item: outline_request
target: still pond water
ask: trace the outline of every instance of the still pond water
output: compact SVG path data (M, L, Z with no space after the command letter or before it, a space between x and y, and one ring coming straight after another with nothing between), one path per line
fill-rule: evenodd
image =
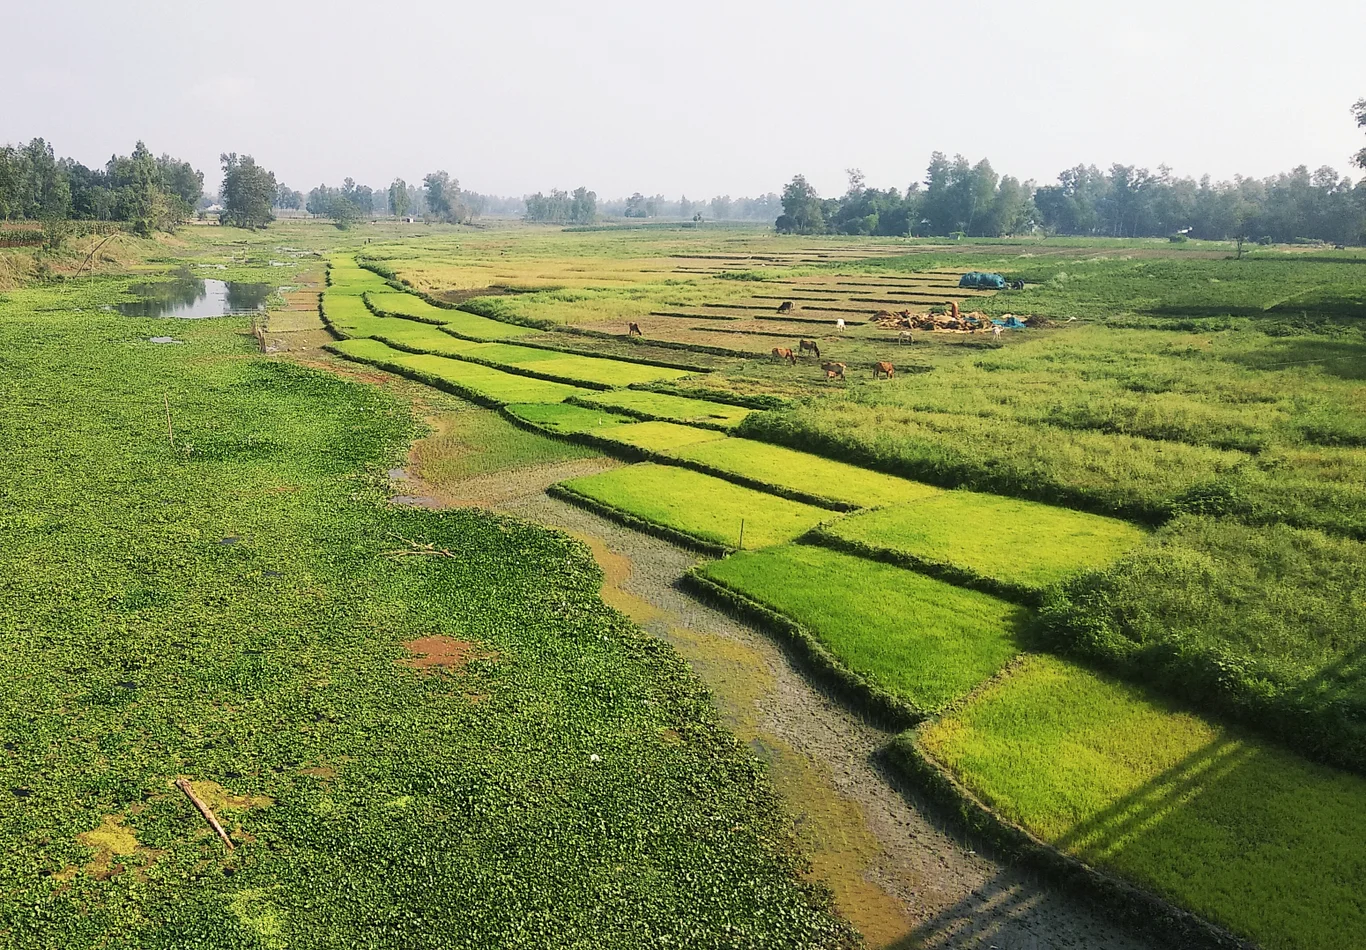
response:
M184 277L169 281L137 285L130 288L129 292L143 298L137 301L117 305L116 310L125 315L140 317L168 317L194 319L253 313L263 310L274 287L268 284L230 282L192 277Z

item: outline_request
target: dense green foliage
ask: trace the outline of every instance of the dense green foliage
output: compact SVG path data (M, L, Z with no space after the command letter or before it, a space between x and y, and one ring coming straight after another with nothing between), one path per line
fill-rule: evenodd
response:
M724 731L698 682L672 652L600 602L600 573L581 544L530 525L474 512L437 513L389 507L385 469L399 460L414 429L407 409L380 390L257 357L234 320L176 324L177 346L150 343L168 324L100 312L121 285L86 283L65 293L17 291L0 304L0 522L6 542L0 549L0 729L7 739L0 755L0 935L13 948L323 947L654 946L847 947L855 938L798 879L799 863L760 766ZM257 799L217 807L238 847L228 854L171 780L181 774ZM477 651L464 671L422 673L405 665L404 641L438 635L472 643ZM458 557L386 557L406 540L435 543ZM175 428L168 443L163 396Z
M827 525L822 531L839 539L932 565L940 565L1022 589L1042 589L1080 571L1104 568L1144 539L1145 532L1131 523L1042 504L972 492L942 491L905 503L853 515Z
M236 153L225 153L219 157L223 168L223 178L220 188L221 213L220 222L242 228L262 228L275 219L272 210L278 194L278 187L274 174L258 164L250 154L239 157Z
M808 545L786 545L757 552L744 552L706 564L702 574L802 624L844 667L923 712L937 711L962 696L999 670L1018 650L1016 638L1024 610L987 595L963 589L899 568Z
M1259 529L1205 517L1186 517L1170 523L1110 570L1077 578L1053 593L1044 608L1040 626L1050 646L1080 655L1193 702L1216 708L1282 737L1299 751L1366 772L1366 544L1282 526Z
M1340 243L1366 243L1366 181L1356 183L1325 165L1312 173L1305 165L1267 179L1240 178L1215 184L1208 176L1198 180L1116 163L1104 172L1094 165L1078 165L1059 174L1057 184L1038 187L1009 175L999 175L986 158L972 165L964 156L934 152L925 174L925 189L913 184L905 193L866 187L862 173L851 169L849 190L843 196L822 200L802 175L783 189L783 213L776 222L778 230L806 234L833 233L894 236L915 235L968 235L984 237L1036 233L1126 238L1168 237L1179 244L1192 237L1210 240L1241 238L1283 243L1313 240Z
M1257 744L1151 699L1137 690L1052 658L1033 656L959 709L920 730L919 743L987 804L1055 846L1165 896L1273 950L1366 946L1366 899L1358 886L1366 867L1366 780L1305 762L1290 753Z
M829 511L770 495L680 467L642 463L563 483L573 492L640 519L715 544L731 548L739 547L743 521L743 548L755 549L791 541L830 516Z

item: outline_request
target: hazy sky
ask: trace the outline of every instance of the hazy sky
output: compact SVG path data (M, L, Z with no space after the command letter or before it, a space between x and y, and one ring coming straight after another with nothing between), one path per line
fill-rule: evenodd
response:
M0 22L5 81L0 97L0 144L44 136L62 153L94 166L142 138L153 151L191 160L216 187L220 151L249 152L295 189L351 177L376 187L443 167L473 191L510 195L585 184L606 198L636 191L703 198L777 191L795 173L804 173L825 195L844 190L846 167L861 167L870 185L902 187L923 175L931 150L990 158L997 171L1048 181L1074 163L1170 165L1180 174L1267 175L1302 164L1348 170L1348 156L1366 144L1347 109L1366 93L1366 0L1163 0L1134 4L1078 2L799 2L795 0L704 0L666 5L635 0L448 2L429 0L204 3L139 0L6 0Z

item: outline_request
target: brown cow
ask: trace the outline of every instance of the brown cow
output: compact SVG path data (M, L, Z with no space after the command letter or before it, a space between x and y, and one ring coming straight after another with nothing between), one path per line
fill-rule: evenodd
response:
M790 301L784 301L777 309L778 313L783 314L790 313L793 309L793 303Z
M628 336L643 336L642 332L638 324L634 322L628 322Z
M794 365L797 361L796 357L790 348L782 347L776 347L772 349L772 354L775 358L787 360Z
M814 355L818 360L821 354L817 342L813 340L801 339L799 342L799 355L803 354L808 351L812 351Z
M821 364L821 368L825 371L827 380L834 378L844 379L846 364L837 362L826 362Z
M874 379L879 378L884 374L888 380L893 378L895 370L894 365L888 362L880 361L874 364Z

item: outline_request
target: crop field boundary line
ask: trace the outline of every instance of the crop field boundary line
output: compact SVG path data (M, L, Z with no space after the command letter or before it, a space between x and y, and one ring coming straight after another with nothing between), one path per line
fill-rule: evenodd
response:
M684 531L663 525L580 493L562 483L557 483L545 489L550 496L570 503L629 528L662 539L691 551L710 556L721 556L730 553L732 549Z
M891 768L919 790L968 836L987 842L1014 863L1025 864L1041 874L1049 885L1060 886L1102 905L1129 926L1166 944L1188 950L1260 950L1256 944L1238 937L1205 918L1181 908L1154 893L1098 869L1040 839L985 804L919 744L921 731L931 720L927 720L895 737L881 754Z
M892 729L908 729L930 718L930 713L870 682L844 665L805 627L768 604L702 573L705 564L689 569L680 580L680 587L695 597L765 631L787 645L803 667L849 706L878 723Z
M822 526L818 526L797 539L798 543L822 547L866 560L897 566L953 585L998 597L1029 608L1038 608L1043 602L1046 590L1005 581L947 562L924 558L906 552L841 537L830 533Z
M384 344L390 348L414 355L432 356L482 366L512 375L569 385L574 387L606 391L619 387L604 383L533 370L511 364L500 363L463 354L447 353L438 352L399 342L385 336L373 335L368 338Z
M710 390L698 387L683 387L674 382L662 382L633 384L626 388L647 392L652 392L747 408L762 412L786 408L788 403L778 397L770 395L748 395L721 390Z
M404 377L474 403L482 407L496 410L501 409L504 403L498 400L444 379L382 360L357 356L336 349L326 344L323 349L341 358L360 364L369 365L398 376Z
M756 359L756 353L700 344L694 344L654 338L626 337L626 341L632 345L648 345L746 360ZM620 335L580 327L556 325L555 331L577 336L618 341L623 339Z
M719 322L734 321L742 319L741 317L734 315L699 313L695 314L673 311L650 311L648 315L653 316L676 318L700 319Z

